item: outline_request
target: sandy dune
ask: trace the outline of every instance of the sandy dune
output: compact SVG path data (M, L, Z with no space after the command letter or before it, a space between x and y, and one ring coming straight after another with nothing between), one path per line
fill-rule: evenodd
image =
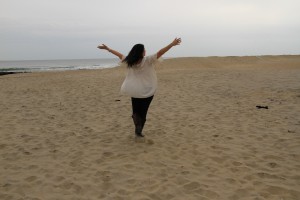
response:
M146 141L138 141L134 138L130 99L118 93L127 68L121 67L113 69L21 74L0 76L0 199L47 200L142 199L211 200L245 200L300 200L300 56L261 56L259 57L228 57L180 58L165 60L157 69L159 88L150 107L144 133L146 137ZM268 106L268 109L256 109L257 105Z

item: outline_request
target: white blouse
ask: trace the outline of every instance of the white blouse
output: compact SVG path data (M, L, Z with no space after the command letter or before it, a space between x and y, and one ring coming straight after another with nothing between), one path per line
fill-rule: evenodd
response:
M145 98L153 96L157 88L157 78L156 73L154 67L158 60L157 58L157 54L152 55L144 57L142 61L138 64L131 67L128 67L127 75L121 87L121 93L124 94L128 95L135 98Z

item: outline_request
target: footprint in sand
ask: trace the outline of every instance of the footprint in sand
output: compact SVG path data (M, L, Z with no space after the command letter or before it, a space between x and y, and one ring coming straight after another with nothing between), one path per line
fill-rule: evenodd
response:
M272 179L285 180L285 178L275 175L263 172L260 172L256 174L258 177L265 179Z
M28 182L32 182L36 180L38 178L35 176L30 176L24 179Z
M271 168L275 168L279 165L277 163L271 162L272 163L268 163L268 166Z
M150 139L146 140L146 143L150 145L153 145L154 143L154 141Z
M114 153L112 152L104 152L102 153L103 157L109 157L113 156Z
M204 197L211 199L218 199L220 196L215 192L209 190L203 189L204 185L202 185L197 182L191 182L183 186L185 190L188 190L189 192L193 191Z
M146 139L143 137L135 137L135 139L134 139L136 143L145 143Z
M138 143L144 143L149 145L153 145L154 143L154 141L150 139L147 139L143 137L135 137L135 142Z
M191 182L183 186L184 188L185 189L190 191L198 189L200 186L201 185L197 182Z

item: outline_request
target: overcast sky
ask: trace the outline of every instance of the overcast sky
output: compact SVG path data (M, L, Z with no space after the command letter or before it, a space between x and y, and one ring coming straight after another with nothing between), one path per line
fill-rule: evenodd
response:
M182 37L182 45L170 50L165 56L171 57L202 56L257 55L300 54L300 0L295 0L152 0L0 0L0 60L60 59L109 58L113 56L106 52L96 49L97 45L104 43L126 55L135 43L144 43L148 54L152 54L169 43L176 37Z

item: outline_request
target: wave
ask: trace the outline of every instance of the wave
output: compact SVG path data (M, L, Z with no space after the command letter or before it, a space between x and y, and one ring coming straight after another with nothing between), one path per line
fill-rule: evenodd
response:
M119 66L118 61L119 60L113 59L86 59L84 60L61 60L39 61L0 61L0 72L14 72L18 73L21 72L30 72L51 71L59 71L74 70L95 69L99 69L110 68Z

